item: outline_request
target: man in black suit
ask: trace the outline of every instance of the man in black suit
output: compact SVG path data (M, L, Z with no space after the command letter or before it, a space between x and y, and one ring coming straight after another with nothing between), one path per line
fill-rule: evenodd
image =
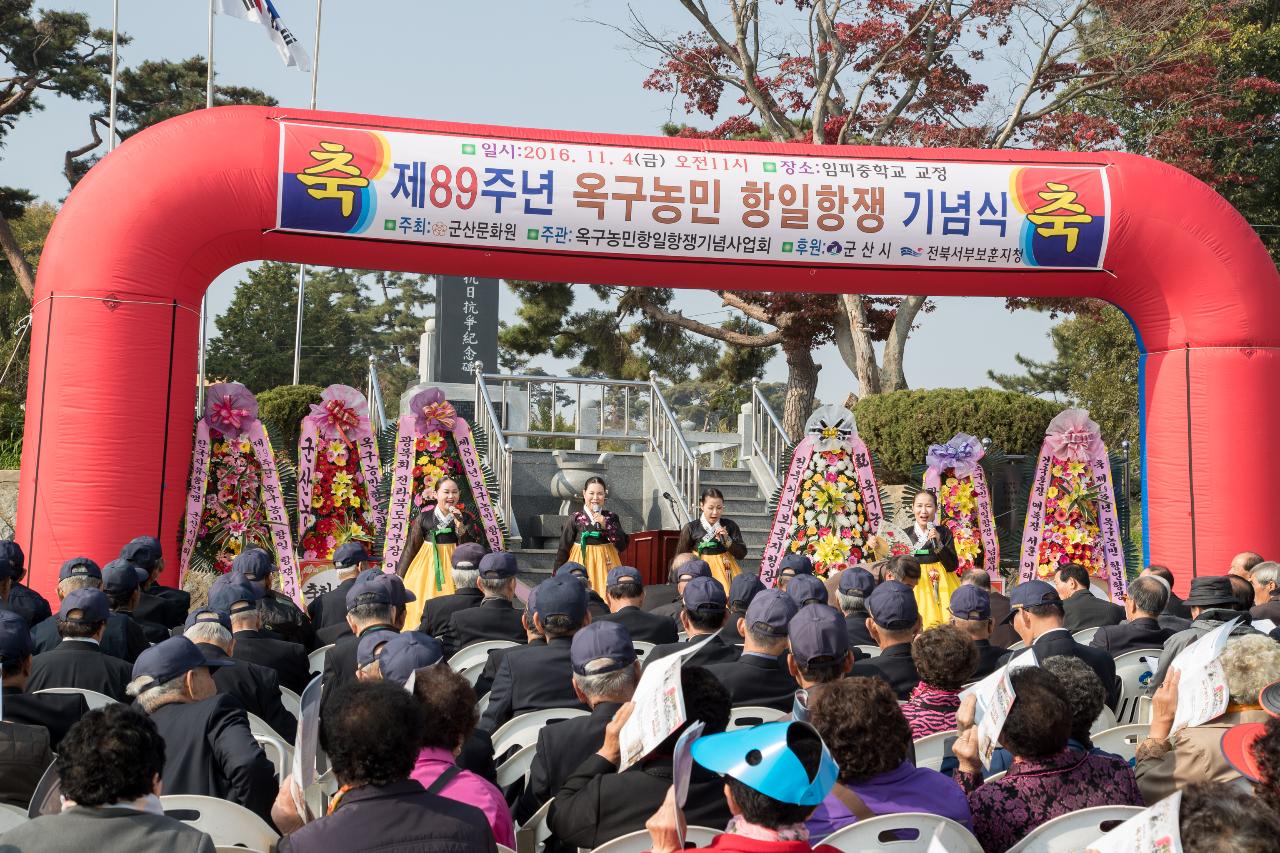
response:
M813 603L830 604L830 594L825 583L814 575L807 575L803 574L792 578L785 590L793 599L799 608Z
M247 661L275 670L281 685L300 695L311 679L307 654L302 645L269 636L262 629L262 617L257 605L262 595L259 589L234 575L224 575L209 588L208 600L210 609L228 613L235 642L231 655L234 659Z
M3 680L3 720L17 724L42 726L48 729L48 739L52 748L56 750L65 734L89 710L85 698L78 694L27 694L23 692L28 682L32 663L30 638L26 624L20 615L9 611L0 611L0 670Z
M244 707L232 696L219 694L210 670L235 665L231 659L210 660L186 637L173 637L145 651L135 663L129 688L141 710L151 718L165 743L164 792L171 794L193 794L226 800L241 805L269 822L271 806L278 791L274 767L252 735Z
M773 589L763 591L755 597L745 617L740 618L739 629L745 639L740 658L731 662L712 664L705 667L727 688L733 706L762 706L784 711L792 710L797 683L785 668L783 657L787 650L788 625L799 609L789 591Z
M443 644L446 657L473 643L489 640L507 640L524 644L526 637L520 611L513 606L518 568L514 555L509 552L500 551L486 554L480 561L476 584L485 597L478 606L456 611L451 618Z
M358 648L361 638L373 633L385 631L398 633L403 630L407 613L406 604L417 599L413 592L407 590L399 577L376 569L367 569L359 575L347 595L347 621L353 633L340 639L325 657L322 706L337 687L356 678Z
M765 589L757 574L742 572L731 580L728 596L728 614L720 634L721 638L730 645L743 645L744 638L738 629L739 620L744 617L755 596Z
M477 606L483 599L483 592L475 585L479 575L478 566L485 553L485 547L477 543L464 543L457 546L451 558L451 571L455 589L455 594L434 597L424 603L422 618L417 630L442 639L455 612Z
M0 545L0 607L19 613L25 620L29 628L50 617L52 613L49 603L40 594L20 582L25 575L25 556L17 543L10 540L1 540Z
M881 650L880 655L860 663L880 671L890 683L900 700L907 700L920 679L910 652L912 641L921 628L921 619L912 589L899 581L887 580L878 586L866 600L870 616L867 622L868 631Z
M207 660L214 661L229 661L230 665L213 668L211 674L218 693L235 697L247 711L267 723L279 736L292 745L296 734L297 720L282 704L278 676L274 670L251 662L233 659L230 654L234 644L229 615L209 608L201 608L191 613L185 622L184 636L193 642Z
M889 683L885 674L863 662L855 662L844 617L839 611L829 605L811 604L800 609L788 625L788 643L787 668L799 686L793 711L798 714L797 719L805 719L807 695L813 688L847 677L874 677Z
M623 625L633 640L657 644L673 643L679 640L675 624L666 617L643 610L646 593L639 570L629 566L617 566L608 572L605 596L610 612L601 617L599 621L609 621Z
M974 568L967 571L961 576L962 584L975 586L987 594L991 618L994 626L989 639L992 646L1005 650L1011 645L1020 641L1016 632L1006 619L1011 610L1009 597L992 589L990 577L985 569Z
M869 617L866 607L866 599L876 587L874 577L865 569L855 566L841 572L838 580L837 593L841 611L844 615L851 645L876 645L866 627L866 622Z
M1176 630L1184 630L1189 627L1192 619L1191 611L1179 596L1172 591L1174 584L1174 576L1170 569L1161 565L1150 565L1141 572L1141 576L1154 575L1160 577L1167 583L1171 591L1168 602L1161 614L1159 620L1163 626ZM1171 618L1178 621L1170 621Z
M798 575L807 575L814 576L815 572L812 560L806 555L788 552L782 559L779 565L779 572L777 582L778 588L786 590L792 578Z
M127 543L120 552L120 557L147 572L147 577L142 581L140 597L134 611L139 620L154 622L170 629L183 625L190 608L190 594L185 591L163 586L157 580L164 567L164 561L159 540L149 536L139 536Z
M54 759L48 730L40 726L6 722L0 722L0 803L20 808L25 813L36 789L45 772ZM5 844L1 849L13 850Z
M665 607L669 607L674 603L678 609L679 593L677 579L677 572L682 565L690 560L695 559L696 555L688 552L682 552L674 555L669 566L667 582L663 584L649 585L646 590L644 610L653 612ZM674 611L667 615L673 618Z
M1163 579L1154 575L1138 577L1129 586L1125 606L1127 621L1118 625L1100 627L1093 637L1090 646L1103 650L1114 658L1126 652L1142 649L1162 649L1165 640L1175 633L1174 629L1161 626L1158 617L1164 610L1170 590Z
M338 546L333 556L333 563L339 582L337 587L319 596L308 605L307 613L317 636L317 641L320 646L332 644L340 637L351 633L346 621L345 595L354 584L358 574L368 568L368 555L363 543L350 541Z
M977 584L963 584L951 594L949 605L950 622L974 641L978 651L978 666L970 678L977 681L994 671L1007 650L991 644L990 639L993 629L992 613L988 593Z
M570 657L573 674L573 687L579 701L591 709L590 715L556 722L540 730L527 784L512 812L517 824L526 821L547 801L552 798L577 767L602 745L605 729L621 706L631 699L641 674L631 635L617 622L601 621L590 624L575 634L571 644Z
M676 597L672 602L651 609L650 612L663 616L672 620L673 624L679 625L684 590L688 583L696 577L711 577L710 565L703 560L689 555L689 559L679 561L679 554L673 562L677 567L673 569L675 580Z
M130 676L130 665L121 659L104 654L99 645L109 613L107 597L101 590L85 588L73 592L62 601L59 613L58 630L62 640L57 647L34 658L27 689L32 692L46 688L58 687L88 689L108 696L122 702L128 702L126 691Z
M290 598L272 587L271 577L277 569L272 555L260 548L247 548L233 560L229 576L237 576L257 589L261 597L257 607L261 613L262 629L276 634L288 641L299 644L308 652L316 648L316 638L314 629L304 611Z
M1065 613L1064 628L1071 633L1090 628L1118 625L1125 619L1124 607L1096 597L1091 590L1091 585L1087 571L1081 565L1070 563L1060 567L1054 576L1053 584L1061 600Z
M100 646L103 653L120 658L131 664L149 644L140 626L124 613L110 613ZM56 592L60 601L76 589L87 588L100 589L102 584L101 568L88 557L74 557L64 562L60 570ZM57 646L61 641L57 629L57 618L52 616L33 627L31 633L33 653L38 655Z
M1120 684L1116 677L1114 662L1110 655L1101 650L1077 643L1065 627L1063 602L1053 586L1041 580L1030 580L1015 586L1010 596L1012 611L1008 618L1024 643L1033 650L1038 662L1061 654L1081 659L1095 671L1107 692L1107 705L1115 710L1119 698ZM1020 650L1005 655L1002 664L1024 652Z
M491 733L510 718L529 711L554 708L584 708L573 689L570 655L573 636L590 621L585 588L572 576L551 577L540 584L532 600L534 622L547 641L546 645L531 645L512 649L503 657L493 680L489 704L478 727Z
M609 614L609 607L596 591L591 588L589 574L584 564L573 562L568 562L557 568L552 575L556 577L570 576L575 578L583 585L587 592L588 612L593 620L601 618Z
M696 577L686 583L682 595L683 608L679 618L687 638L684 642L669 643L655 647L645 658L645 665L668 655L683 651L692 645L700 645L700 649L685 657L683 666L705 666L710 664L735 661L741 652L737 646L728 644L719 635L727 614L727 597L721 582L709 577Z
M102 589L108 599L110 607L113 612L125 615L139 626L148 642L152 644L160 642L169 637L169 630L160 624L140 617L134 610L141 599L141 583L147 576L147 571L125 560L117 559L109 562L102 568Z
M490 650L485 665L474 686L477 697L483 697L490 691L496 674L507 654L528 646L546 646L546 640L533 618L537 586L529 591L525 609L521 613L522 625L525 631L525 646L504 647Z

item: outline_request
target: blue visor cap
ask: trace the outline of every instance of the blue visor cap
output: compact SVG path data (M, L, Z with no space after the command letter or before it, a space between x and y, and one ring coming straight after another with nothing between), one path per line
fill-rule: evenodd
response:
M834 786L838 776L838 767L814 728L805 722L782 721L699 738L692 744L692 756L699 764L714 772L730 777L775 800L796 805L817 806ZM803 739L816 740L821 746L821 755L816 775L811 779L791 745Z

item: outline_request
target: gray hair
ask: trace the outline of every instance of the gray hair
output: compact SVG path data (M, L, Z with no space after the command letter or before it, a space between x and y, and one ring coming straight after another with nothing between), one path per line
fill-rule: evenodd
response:
M478 569L466 569L452 568L451 575L454 583L455 589L461 589L474 587L479 577L479 573Z
M841 591L837 591L837 595L841 611L846 615L854 611L866 611L865 597L859 593L848 593Z
M1252 580L1260 585L1273 584L1280 584L1280 563L1272 561L1266 561L1255 566L1251 574Z
M81 576L70 576L58 582L56 586L56 592L60 600L64 599L74 591L85 588L101 589L103 583L100 579L89 576L79 575Z
M1201 853L1260 853L1275 849L1276 839L1280 832L1280 817L1253 796L1228 783L1216 782L1195 782L1183 788L1179 812L1179 831L1184 849Z
M637 668L634 664L612 671L591 675L592 670L614 665L614 661L605 657L588 662L585 668L589 671L587 675L573 674L573 682L586 697L597 699L611 699L625 701L630 700L638 682Z
M1155 615L1162 613L1169 600L1170 590L1164 579L1154 575L1141 577L1132 582L1129 587L1129 596L1137 610L1143 613Z
M142 676L130 682L126 691L129 696L135 697L138 705L149 715L159 708L187 698L185 674L155 687L156 681L150 676Z
M232 631L239 630L238 626L245 625L250 630L256 630L262 627L262 615L260 610L255 607L254 609L246 610L230 614L230 620L232 624Z
M233 640L232 632L216 621L202 621L194 624L184 631L184 636L193 643L203 643L217 646L226 651L230 646Z
M1280 679L1280 645L1265 634L1251 634L1231 637L1227 642L1220 659L1223 667L1232 701L1241 704L1256 704L1263 688Z
M505 597L513 578L501 578L495 579L479 578L476 582L486 597Z

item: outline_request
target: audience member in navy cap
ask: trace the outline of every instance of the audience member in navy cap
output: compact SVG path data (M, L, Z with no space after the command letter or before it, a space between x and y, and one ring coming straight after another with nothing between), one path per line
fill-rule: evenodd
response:
M140 597L133 611L139 620L153 622L170 630L182 624L190 607L190 594L184 591L160 585L157 579L165 565L159 540L151 536L138 536L122 547L119 557L144 570L148 574L142 579Z
M814 568L811 559L806 555L790 552L781 559L777 581L778 588L785 590L791 579L798 575L814 575Z
M995 670L1005 650L991 644L990 639L995 626L992 619L989 593L977 585L965 583L951 593L949 608L951 616L950 623L960 630L974 642L978 653L978 664L972 676L975 680L986 676Z
M519 569L515 556L508 551L489 552L480 560L476 585L485 597L476 607L461 609L453 614L443 637L439 638L447 657L473 643L491 640L507 640L523 644L527 638L520 612L513 604Z
M730 584L728 595L728 616L724 627L721 631L721 635L725 642L740 646L745 640L738 630L738 622L745 614L755 596L765 588L758 575L746 571L734 576Z
M310 680L309 664L306 651L300 644L290 642L273 633L262 630L262 614L260 608L264 591L237 574L227 574L214 581L209 590L210 607L228 613L235 642L231 652L232 658L257 664L275 671L281 685L300 694Z
M361 638L372 632L388 631L398 633L404 629L407 616L407 602L415 599L414 593L408 590L399 576L376 569L367 569L360 573L346 595L347 620L351 633L340 638L325 656L324 680L322 705L338 686L356 678L358 666L358 649Z
M417 671L427 667L433 667L441 663L444 657L441 645L435 638L420 632L403 632L390 637L377 655L380 675L384 679L407 687Z
M911 656L911 643L920 629L920 617L913 590L908 586L896 580L888 580L878 586L866 600L871 615L867 623L868 631L881 649L880 655L867 661L867 665L881 671L889 681L899 699L906 700L920 679Z
M477 606L484 596L477 586L479 563L486 553L485 546L472 542L465 542L458 545L451 557L451 577L455 591L448 595L437 595L424 602L421 621L415 630L430 634L438 639L442 638L453 614L459 610Z
M169 630L162 624L144 618L134 611L141 598L141 586L148 576L147 571L126 560L118 558L107 563L102 569L102 589L106 594L112 612L124 615L134 622L140 627L149 643L154 644L169 638Z
M829 595L826 586L822 580L813 575L801 574L791 579L784 590L795 600L799 608L811 603L828 603Z
M806 578L795 578L787 590L768 589L756 595L744 616L737 619L744 643L741 655L737 660L709 665L707 669L728 689L733 706L763 706L785 711L792 709L797 683L783 665L782 657L787 651L788 625L800 608L792 595L797 584Z
M148 647L149 643L140 625L124 613L110 613L100 644L103 653L132 663L140 653ZM64 562L60 570L56 593L60 601L75 590L85 588L102 589L102 571L96 562L86 556L72 558ZM33 654L39 655L56 647L62 641L57 629L57 618L55 614L36 625L31 631Z
M336 642L338 638L349 634L350 630L345 618L347 610L345 603L346 594L354 583L357 575L368 567L370 558L363 543L352 540L338 546L333 555L333 565L339 582L334 588L313 599L307 607L307 614L315 633L318 645L327 645Z
M83 588L72 592L62 601L58 616L58 633L62 639L57 647L34 658L27 689L32 692L48 688L69 687L91 690L124 702L128 701L125 691L129 680L130 666L123 660L103 653L100 644L110 612L107 596L99 589Z
M590 578L587 568L579 562L566 562L556 569L553 576L557 577L570 576L578 579L588 590L588 611L593 619L601 618L610 611L605 601L590 585Z
M600 617L599 620L614 622L624 626L633 640L656 644L674 643L679 639L675 623L669 618L657 613L644 611L645 589L639 570L630 566L618 566L609 571L606 580L605 600L611 612Z
M841 572L838 579L837 594L840 610L844 614L851 644L855 646L867 645L875 646L866 626L866 621L869 616L866 607L866 599L875 588L876 582L871 572L859 566L853 566Z
M570 657L573 636L589 622L586 587L572 576L551 577L539 585L532 609L535 624L546 639L546 645L531 645L511 650L500 662L490 690L490 701L478 727L490 733L507 720L527 711L564 707L582 707L573 690Z
M727 614L727 598L723 585L709 574L705 576L699 575L686 583L682 596L681 624L686 635L686 640L657 646L645 656L645 664L682 650L692 645L700 645L699 650L684 658L684 665L706 666L710 664L736 660L740 652L737 646L728 643L720 636Z
M262 627L288 640L302 645L307 652L316 648L315 630L306 615L291 598L272 588L271 577L276 568L274 558L262 548L253 547L245 550L233 560L231 574L239 575L259 589L264 594L258 608L262 614Z
M47 727L49 747L56 751L61 740L69 730L89 709L84 697L78 694L32 694L23 692L28 684L32 668L31 641L25 621L18 613L0 609L0 670L3 674L3 708L4 720L16 724ZM0 791L0 802L5 798Z
M708 563L692 554L678 554L673 560L671 576L675 585L676 596L674 601L652 609L651 612L670 618L675 625L679 626L679 618L682 607L682 598L684 590L689 581L697 577L713 577Z
M19 613L30 628L53 615L51 607L44 597L21 582L25 575L25 556L20 546L11 540L0 540L0 603L9 610Z
M854 663L844 619L839 612L827 605L812 604L798 610L788 625L788 670L802 688L806 689L844 677Z
M237 664L229 659L208 659L194 643L184 637L173 637L145 651L134 664L129 692L143 712L150 716L166 743L164 786L165 793L209 796L239 804L269 821L271 807L278 789L273 766L252 734L245 709L236 698L218 693L210 670Z
M278 675L273 669L247 661L232 659L235 642L231 628L230 615L225 611L206 607L193 610L185 620L184 634L209 661L230 664L225 666L215 666L211 673L217 693L230 695L238 700L248 712L265 721L277 735L290 744L294 742L297 722L293 715L283 706Z

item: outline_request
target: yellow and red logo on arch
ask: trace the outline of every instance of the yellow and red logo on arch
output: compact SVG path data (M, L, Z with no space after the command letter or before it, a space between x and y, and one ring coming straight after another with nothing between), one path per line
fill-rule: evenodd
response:
M1021 237L1025 262L1033 266L1095 268L1101 266L1107 236L1109 201L1103 170L1099 168L1072 169L1057 167L1019 167L1010 175L1010 192L1016 207L1024 216Z
M300 230L352 234L364 232L372 219L378 205L374 182L383 176L389 167L390 147L386 137L377 131L289 123L283 126L279 204L280 227Z

